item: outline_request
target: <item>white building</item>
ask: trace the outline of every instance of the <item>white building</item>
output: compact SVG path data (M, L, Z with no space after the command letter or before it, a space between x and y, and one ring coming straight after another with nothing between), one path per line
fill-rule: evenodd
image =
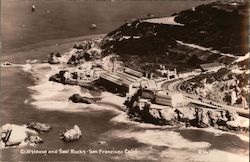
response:
M155 103L157 104L164 105L172 107L179 107L184 106L188 103L187 102L184 98L182 94L178 93L171 93L164 91L158 91L160 92L156 92L155 99Z
M201 64L200 66L202 71L205 72L216 72L222 68L225 67L224 65L218 62L212 62L214 63Z
M169 80L170 79L177 79L177 71L175 67L174 70L165 69L167 68L163 65L160 65L160 69L155 70L161 74L161 76L165 77Z

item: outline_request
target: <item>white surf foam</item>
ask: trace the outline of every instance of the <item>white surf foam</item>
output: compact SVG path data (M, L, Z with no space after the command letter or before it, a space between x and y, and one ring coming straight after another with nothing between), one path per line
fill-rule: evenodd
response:
M149 123L142 123L134 121L131 120L125 112L121 113L120 115L118 115L111 119L111 122L116 123L122 123L130 125L134 127L141 128L153 128L162 129L171 128L175 128L175 126L172 126L165 125L165 126L151 124ZM179 128L181 126L176 126L177 127Z
M73 103L67 99L72 95L76 93L86 97L93 98L93 96L88 92L82 92L80 86L74 85L62 85L64 84L49 81L49 77L59 72L60 70L65 68L65 64L68 59L74 52L74 49L67 54L60 58L60 61L64 63L56 65L51 65L47 63L38 64L40 63L29 64L23 65L23 70L31 73L33 77L37 79L34 86L29 86L28 89L32 92L31 97L34 100L26 100L25 103L30 104L40 109L48 110L71 111L84 111L82 110L89 111L108 110L121 113L121 111L116 108L112 107L112 105L117 106L121 106L125 100L123 98L107 92L102 93L101 98L101 102L96 104ZM103 102L104 103L111 103L109 104L105 105L99 104Z
M214 127L210 127L208 128L202 128L202 130L207 132L214 133L215 136L220 136L224 134L234 135L235 136L239 137L242 141L249 142L249 136L247 135L238 134L230 132L226 132L218 129L212 128ZM190 127L188 128L184 128L187 129L200 130L200 128Z
M162 159L173 159L176 161L181 161L179 162L186 161L194 161L211 162L247 162L249 161L249 157L247 155L241 154L232 153L224 151L214 149L212 150L198 150L194 152L190 152L177 150L168 150L161 152L160 156L158 156Z
M136 140L141 143L147 144L153 146L165 146L176 149L184 149L184 148L193 150L194 149L202 149L210 147L210 143L201 141L199 142L193 142L183 138L178 132L162 130L147 130L143 131L125 131L121 132L119 131L111 133L114 135L112 136L123 138L132 138Z

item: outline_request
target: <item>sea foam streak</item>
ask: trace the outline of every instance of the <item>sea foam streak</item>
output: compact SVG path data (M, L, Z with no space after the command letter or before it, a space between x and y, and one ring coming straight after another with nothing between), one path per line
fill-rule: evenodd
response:
M138 142L154 146L165 146L176 149L184 149L184 148L188 149L192 149L209 148L210 146L211 145L207 142L199 141L201 142L193 142L183 138L178 132L162 130L147 130L143 131L130 131L119 132L121 131L113 132L113 134L114 136L122 138L133 138L137 140Z
M121 114L116 116L111 119L111 122L114 122L114 124L117 123L121 123L133 126L133 127L142 128L155 128L159 129L174 128L178 128L181 126L178 126L174 127L176 126L162 125L156 125L148 123L142 123L134 121L131 120L126 113L121 113Z
M195 152L189 152L178 150L169 150L161 152L160 157L162 158L169 159L167 158L174 159L177 161L183 162L186 161L193 161L212 162L210 161L217 162L248 162L249 160L248 156L243 155L239 154L235 154L227 152L214 149L210 150L206 150L208 151L203 150L199 150Z
M249 142L249 135L245 135L233 133L231 132L227 132L213 128L214 127L211 127L207 128L202 128L203 131L207 132L214 133L215 136L220 136L224 134L234 135L235 136L239 137L242 141ZM186 128L180 128L183 129L187 129L196 130L200 130L200 128L193 127L190 127Z
M32 63L31 65L29 60L28 64L22 65L24 71L31 73L35 79L35 85L27 87L32 92L31 97L32 100L26 100L25 103L28 104L28 103L40 109L52 110L67 111L92 111L109 110L113 111L117 113L121 113L121 111L113 107L121 107L124 101L124 98L115 95L107 92L103 92L100 97L101 97L101 101L96 104L73 103L67 99L72 95L76 93L86 97L93 98L93 96L88 92L82 92L81 87L76 85L64 85L60 83L49 81L49 77L57 73L62 69L66 68L65 64L69 58L74 52L74 49L61 57L59 61L63 64L55 65L51 65L47 63L38 64L40 63Z
M133 159L134 160L155 160L164 159L167 161L200 161L208 162L212 159L216 162L226 161L231 162L239 161L246 162L249 160L248 153L237 153L237 154L210 148L211 144L210 143L201 141L197 142L193 142L188 140L184 138L178 133L174 131L155 129L153 130L137 131L134 129L130 129L126 131L115 131L107 133L107 135L111 135L116 138L126 138L130 139L130 138L134 139L138 142L149 145L142 148L138 148L137 151L130 152L125 155L117 157L114 157L114 159L119 160L125 159L129 160ZM151 146L163 146L168 147L160 151L155 147Z

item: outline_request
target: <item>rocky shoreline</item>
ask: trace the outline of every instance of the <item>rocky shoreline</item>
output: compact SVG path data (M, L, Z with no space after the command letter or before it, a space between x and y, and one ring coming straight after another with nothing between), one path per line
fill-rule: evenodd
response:
M239 133L249 132L249 124L247 119L240 116L235 112L224 110L220 110L201 108L194 105L188 105L183 107L173 108L169 107L162 109L155 109L150 107L150 103L148 104L144 104L140 103L138 94L136 94L124 102L126 114L127 113L131 120L158 125L168 125L172 126L179 125L184 125L189 128L190 126L200 128L214 127L215 128L224 131L229 131ZM72 72L64 68L54 75L49 78L49 81L53 81L58 83L72 85L78 85L85 88L89 90L98 91L106 91L95 82L79 82L79 74L75 72ZM91 98L85 97L78 94L73 94L68 99L74 103L82 103L89 104L96 103L96 98ZM77 52L71 56L67 63L67 66L72 67L79 67L79 59L75 59L82 53ZM87 48L88 50L98 45L91 42L84 42L83 46L78 45L76 49L80 48L80 50ZM89 62L89 60L83 59L84 60L82 64ZM71 61L74 55L74 61L78 60L77 63ZM56 61L52 61L52 65L58 62ZM94 59L101 59L98 57L94 57ZM87 47L92 45L93 47ZM81 59L84 57L80 57L80 61Z
M214 127L215 128L224 131L228 131L238 133L244 133L249 132L249 123L248 119L240 116L236 113L230 111L224 110L220 110L201 108L195 107L191 105L188 105L184 107L180 107L176 108L167 107L163 109L154 109L150 107L150 103L148 104L143 104L138 100L138 96L134 95L131 99L126 100L124 104L126 108L126 112L131 120L145 123L149 123L157 125L168 125L172 126L179 125L184 125L189 128L190 126L200 128Z

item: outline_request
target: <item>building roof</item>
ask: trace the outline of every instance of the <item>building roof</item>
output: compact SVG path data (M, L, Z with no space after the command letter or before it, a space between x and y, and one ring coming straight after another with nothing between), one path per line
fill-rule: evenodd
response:
M140 72L129 68L125 68L124 72L135 76L138 77L142 77L143 75L144 74Z
M156 80L146 80L141 82L141 87L144 88L152 90L157 89L158 89L158 86Z
M200 66L202 70L207 70L211 68L217 67L221 67L223 65L221 63L217 62L212 62L214 63L201 64Z
M104 72L106 73L103 73L100 77L104 79L119 85L124 85L128 86L133 83L137 82L140 78L134 76L121 72L110 73Z
M117 71L116 74L117 75L121 77L126 78L128 80L133 81L131 82L135 82L141 79L138 77L136 77L132 75L125 73Z

